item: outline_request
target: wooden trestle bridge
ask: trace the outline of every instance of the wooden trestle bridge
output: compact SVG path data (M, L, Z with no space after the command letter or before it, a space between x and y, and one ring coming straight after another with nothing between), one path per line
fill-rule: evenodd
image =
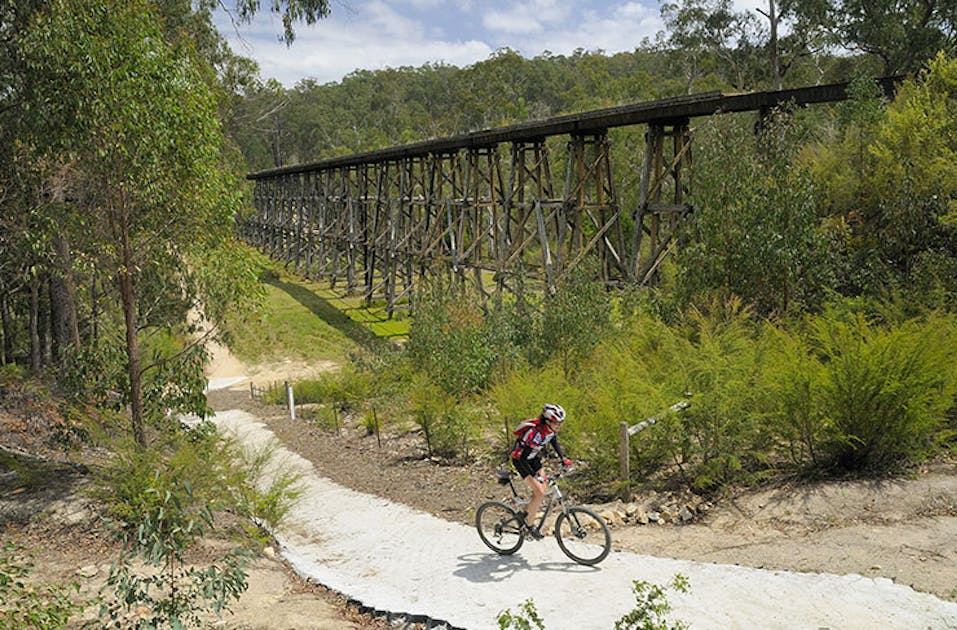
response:
M245 240L311 278L328 280L331 286L370 300L385 300L389 313L409 297L417 282L429 274L450 272L488 297L493 291L512 290L515 279L542 282L548 288L587 257L595 258L603 280L610 285L647 284L672 245L680 221L692 210L687 202L692 164L692 118L724 113L755 111L761 115L786 102L797 106L845 100L847 83L776 91L739 94L706 93L585 112L253 173L255 214L242 227ZM633 207L623 209L613 173L609 129L645 124L643 159L635 169L638 181ZM564 165L564 181L559 190L552 175L552 162ZM896 78L880 79L885 92L891 95ZM552 156L561 137L568 137L562 155Z

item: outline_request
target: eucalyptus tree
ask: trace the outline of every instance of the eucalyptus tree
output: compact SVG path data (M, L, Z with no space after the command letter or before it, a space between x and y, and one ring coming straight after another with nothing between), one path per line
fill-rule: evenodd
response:
M232 220L240 202L240 183L227 169L214 89L188 41L168 43L151 4L145 0L54 0L39 14L19 45L20 58L30 76L27 134L35 161L71 165L74 181L70 203L87 231L87 245L113 277L122 312L132 434L141 446L146 446L141 335L145 326L173 326L173 313L189 306L217 310L216 299L229 297L210 278L217 263L227 273L243 263L229 253Z
M794 15L806 23L815 23L827 30L832 44L847 50L873 56L880 60L884 76L916 71L925 62L940 52L953 53L957 38L957 0L791 0Z

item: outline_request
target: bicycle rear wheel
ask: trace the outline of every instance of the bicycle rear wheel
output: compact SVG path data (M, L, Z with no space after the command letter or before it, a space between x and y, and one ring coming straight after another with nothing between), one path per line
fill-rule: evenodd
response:
M496 501L490 501L481 505L476 512L475 524L481 539L489 548L501 555L512 555L523 545L524 535L522 531L522 523L517 513L506 504Z
M603 519L590 509L579 506L574 506L561 513L556 520L555 533L558 544L564 553L575 562L586 565L594 565L602 561L609 553L611 549L611 534Z

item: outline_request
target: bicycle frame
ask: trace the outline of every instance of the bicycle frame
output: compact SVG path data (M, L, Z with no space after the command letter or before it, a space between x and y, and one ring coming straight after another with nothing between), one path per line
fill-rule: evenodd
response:
M564 469L549 478L546 489L543 503L539 510L536 526L541 530L553 508L558 505L561 512L568 513L566 498L556 481L564 476L570 469ZM500 484L507 484L511 491L511 497L504 499L513 505L516 512L523 511L527 505L528 501L515 487L512 477L517 477L517 473L513 471L498 471L496 475Z
M564 469L549 479L543 504L535 526L542 532L547 520L556 512L553 530L557 542L563 553L579 564L593 565L602 561L611 550L611 535L606 523L599 515L589 508L575 504L560 489L557 481L569 471ZM500 555L510 555L518 551L524 543L527 532L525 521L527 515L525 511L528 501L515 487L512 478L518 475L513 471L498 470L495 474L499 485L509 485L512 495L501 500L488 500L476 508L475 525L480 537L485 545Z

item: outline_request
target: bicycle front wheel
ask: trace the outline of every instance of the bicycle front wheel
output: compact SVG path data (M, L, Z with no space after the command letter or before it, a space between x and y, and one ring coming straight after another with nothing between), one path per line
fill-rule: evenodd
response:
M606 558L611 549L611 537L609 529L601 517L590 509L579 506L574 506L561 513L556 520L555 533L558 544L564 553L575 562L586 565L594 565Z
M512 555L523 545L524 535L521 527L522 523L517 513L506 504L496 501L490 501L481 505L476 512L475 524L481 539L485 545L500 555Z

